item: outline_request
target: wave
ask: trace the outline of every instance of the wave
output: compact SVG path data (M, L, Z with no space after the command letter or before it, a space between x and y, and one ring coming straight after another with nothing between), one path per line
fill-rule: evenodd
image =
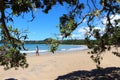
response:
M83 47L79 46L81 47L75 48L63 49L60 50L63 51L70 51L79 50L83 50L88 49L87 46L81 46Z
M70 51L79 50L83 50L88 49L87 46L85 46L81 45L83 46L78 46L74 48L72 47L73 48L68 48L62 47L56 51ZM30 50L26 51L21 51L21 53L33 54L34 53L35 55L36 51L34 50ZM39 50L39 53L44 53L49 52L49 50Z
M29 54L33 53L36 53L36 51L34 50L30 51L19 51L22 53L29 53L27 54L31 53ZM38 52L45 53L43 52L48 52L48 50L41 50Z

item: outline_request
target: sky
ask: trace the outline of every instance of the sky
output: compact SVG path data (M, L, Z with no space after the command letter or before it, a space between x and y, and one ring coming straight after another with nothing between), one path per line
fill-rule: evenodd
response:
M12 23L13 27L15 28L15 27L19 29L20 30L28 30L27 36L28 34L28 39L26 40L43 40L47 38L56 38L56 35L59 39L61 38L60 34L59 27L56 26L59 25L59 20L60 16L61 16L66 13L68 12L68 10L67 6L63 5L65 6L55 5L49 12L48 14L43 13L42 11L38 9L34 11L35 17L35 18L32 22L28 21L32 19L31 14L31 13L24 14L24 17L20 16L21 17L14 17L13 20L14 18L14 23ZM74 30L71 37L68 38L73 39L84 39L85 37L86 30L85 29L89 30L88 29L88 28L86 24L86 20L84 20L82 24L76 28L75 32ZM104 30L103 26L96 22L96 26L98 26L95 28L102 29ZM102 20L105 21L105 19Z
M16 27L20 30L28 30L28 40L44 40L44 39L52 37L52 38L56 38L55 34L58 34L56 35L60 34L59 28L56 26L59 25L59 17L63 15L63 14L68 12L66 7L64 6L59 6L57 5L55 6L50 10L48 14L43 13L41 10L35 10L34 15L35 13L35 17L33 21L32 22L28 21L32 19L31 14L32 13L25 14L24 17L20 16L21 17L14 17L14 20L13 27Z
M15 22L11 23L9 24L13 26L11 27L17 28L21 31L22 30L28 30L27 36L28 34L28 39L26 40L43 40L47 38L55 38L55 40L57 35L57 38L61 39L59 27L57 27L59 24L59 18L64 14L68 13L69 10L67 5L62 6L57 4L58 5L53 6L51 10L48 13L48 14L43 13L41 10L37 9L34 10L35 17L33 21L32 22L28 21L32 19L31 14L31 13L24 14L24 18L23 16L18 16L20 17L15 16L13 17L14 21ZM84 39L84 35L85 31L84 29L81 29L81 27L85 27L86 25L83 23L82 25L78 26L74 32L73 32L71 37L69 37L67 38L74 39ZM83 2L85 1L83 0L79 0Z

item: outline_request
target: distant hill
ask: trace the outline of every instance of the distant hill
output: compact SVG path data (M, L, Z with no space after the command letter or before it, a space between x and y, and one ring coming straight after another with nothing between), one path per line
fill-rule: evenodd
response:
M82 40L78 40L74 39L76 40L59 40L60 45L61 44L65 44L78 45L85 45L86 44L85 40L81 39ZM47 44L46 38L45 40L38 40L40 41L33 40L25 41L25 44ZM93 40L91 40L95 42L97 41ZM1 44L3 42L1 41L0 41Z
M59 43L62 44L70 44L77 45L81 45L85 44L85 40L59 40ZM40 40L38 41L25 41L26 44L47 44L46 40Z

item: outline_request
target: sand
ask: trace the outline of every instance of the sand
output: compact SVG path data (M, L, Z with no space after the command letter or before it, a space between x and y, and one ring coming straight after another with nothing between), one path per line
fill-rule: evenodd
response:
M59 76L64 75L70 73L74 71L83 70L89 70L96 69L95 63L90 59L90 55L86 53L90 50L84 50L80 51L78 50L76 51L61 52L57 52L54 54L50 53L46 54L40 54L40 56L35 56L35 54L33 55L27 55L27 59L29 64L29 67L26 69L19 68L19 70L11 69L10 69L6 71L3 70L3 67L0 67L0 80L10 79L11 78L21 80L54 80ZM104 58L102 61L101 66L105 68L106 67L120 67L120 58L115 56L116 55L114 55L107 51L104 55L103 54Z

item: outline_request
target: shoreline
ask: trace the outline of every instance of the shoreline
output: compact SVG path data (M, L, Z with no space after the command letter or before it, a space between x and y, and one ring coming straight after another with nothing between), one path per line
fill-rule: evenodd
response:
M80 51L85 50L89 50L86 45L72 45L74 46L78 46L78 48L73 48L67 49L63 49L55 51L55 53L62 52L77 51L80 50ZM36 50L30 50L26 51L21 51L21 53L33 54L36 53ZM42 54L51 53L49 50L39 50L39 53ZM82 46L82 47L81 48L81 46Z
M77 51L61 52L57 52L54 54L50 53L44 54L40 54L40 56L35 56L34 54L30 55L27 55L27 60L29 64L29 67L27 69L23 69L19 68L18 70L12 69L5 71L4 72L3 67L0 66L0 80L3 80L12 78L20 80L54 80L59 76L71 73L75 71L80 71L87 70L89 71L93 69L96 69L96 65L92 60L90 57L90 55L86 53L90 50L75 50ZM110 67L120 67L120 63L119 65L120 60L119 58L112 54L109 54L109 52L105 52L104 57L104 58L101 63L101 65L103 68ZM114 59L114 63L113 61Z
M84 52L84 51L88 53L90 51L90 49L85 49L81 50L77 49L79 50L70 50L60 51L56 51L53 53L49 51L47 52L39 52L39 56L44 55L51 55L64 54L72 54L76 52L77 51ZM26 53L27 55L27 57L32 56L36 56L36 55L35 51L34 53ZM88 54L88 55L89 55L90 54Z

